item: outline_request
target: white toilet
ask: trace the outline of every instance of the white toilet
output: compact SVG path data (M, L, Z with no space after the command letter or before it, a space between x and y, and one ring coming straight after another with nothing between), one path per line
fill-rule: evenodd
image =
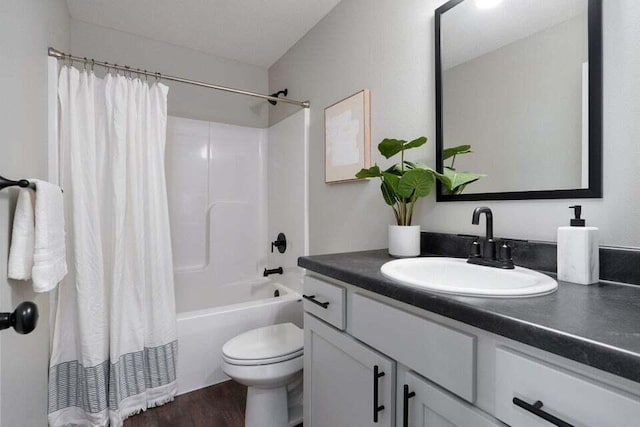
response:
M245 427L280 427L295 426L302 421L302 381L304 337L303 330L291 323L282 323L247 331L228 341L222 348L224 372L234 380L248 387L245 415Z

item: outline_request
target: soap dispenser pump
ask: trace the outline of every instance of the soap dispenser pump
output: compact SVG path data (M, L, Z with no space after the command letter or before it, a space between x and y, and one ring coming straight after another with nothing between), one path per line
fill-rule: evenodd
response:
M575 217L570 220L570 226L575 227L575 226L579 227L583 227L586 225L586 221L583 219L581 219L581 216L582 206L580 205L569 206L570 209L574 209L574 216Z
M582 210L582 206L578 205L570 206L574 211L574 217L570 221L570 226L559 227L557 237L557 266L558 280L587 285L599 282L599 251L598 228L594 227L587 227L585 219L581 218Z

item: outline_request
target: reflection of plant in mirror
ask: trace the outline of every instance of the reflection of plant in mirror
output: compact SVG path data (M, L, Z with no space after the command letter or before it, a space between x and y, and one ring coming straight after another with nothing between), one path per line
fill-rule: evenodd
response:
M427 137L421 137L411 141L392 139L385 139L379 143L378 150L387 159L399 153L401 157L401 162L390 167L382 172L377 164L367 169L361 169L355 176L360 179L371 178L381 178L381 192L386 203L392 207L398 225L411 225L414 208L417 199L429 195L432 189L436 177L441 175L429 168L404 160L404 150L420 147L427 142Z
M444 149L443 154L443 161L451 158L451 165L443 167L443 174L438 174L438 178L443 185L444 186L443 191L444 194L461 194L466 187L468 185L476 181L486 175L467 172L459 172L454 168L455 164L456 156L471 153L471 145L462 145Z

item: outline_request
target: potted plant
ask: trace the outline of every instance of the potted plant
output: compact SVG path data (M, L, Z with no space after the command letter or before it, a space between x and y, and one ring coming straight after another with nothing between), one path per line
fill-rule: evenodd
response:
M378 149L381 155L388 159L400 153L400 163L394 165L383 171L376 165L359 171L356 175L357 179L380 178L381 182L381 191L384 200L392 209L397 224L389 225L389 254L396 257L411 257L420 255L420 225L412 225L414 209L417 200L430 194L436 179L440 180L446 189L453 194L461 192L465 186L481 177L481 175L456 172L452 165L444 170L443 175L430 168L405 160L404 155L405 150L419 147L427 143L427 138L423 136L411 141L384 138L378 145ZM453 158L457 155L470 152L470 146L455 147L447 158ZM471 174L476 177L471 180Z
M381 178L381 191L385 202L392 208L396 222L394 225L389 225L389 254L398 257L408 257L420 255L420 225L411 225L416 201L421 197L429 195L433 187L436 175L433 170L415 164L404 159L405 150L420 147L427 142L427 137L421 137L408 142L404 140L392 139L383 139L378 146L379 153L387 159L399 153L401 157L399 164L395 164L383 171L376 165L369 168L360 170L355 176L360 179L371 178Z

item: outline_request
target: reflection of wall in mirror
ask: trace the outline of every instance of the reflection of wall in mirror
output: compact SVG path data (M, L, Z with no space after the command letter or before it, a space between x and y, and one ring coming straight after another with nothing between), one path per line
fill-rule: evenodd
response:
M574 189L583 187L583 64L588 60L586 15L581 14L559 24L443 71L443 138L445 148L461 144L472 144L473 154L459 157L456 161L456 169L483 173L488 175L466 189L465 193Z

